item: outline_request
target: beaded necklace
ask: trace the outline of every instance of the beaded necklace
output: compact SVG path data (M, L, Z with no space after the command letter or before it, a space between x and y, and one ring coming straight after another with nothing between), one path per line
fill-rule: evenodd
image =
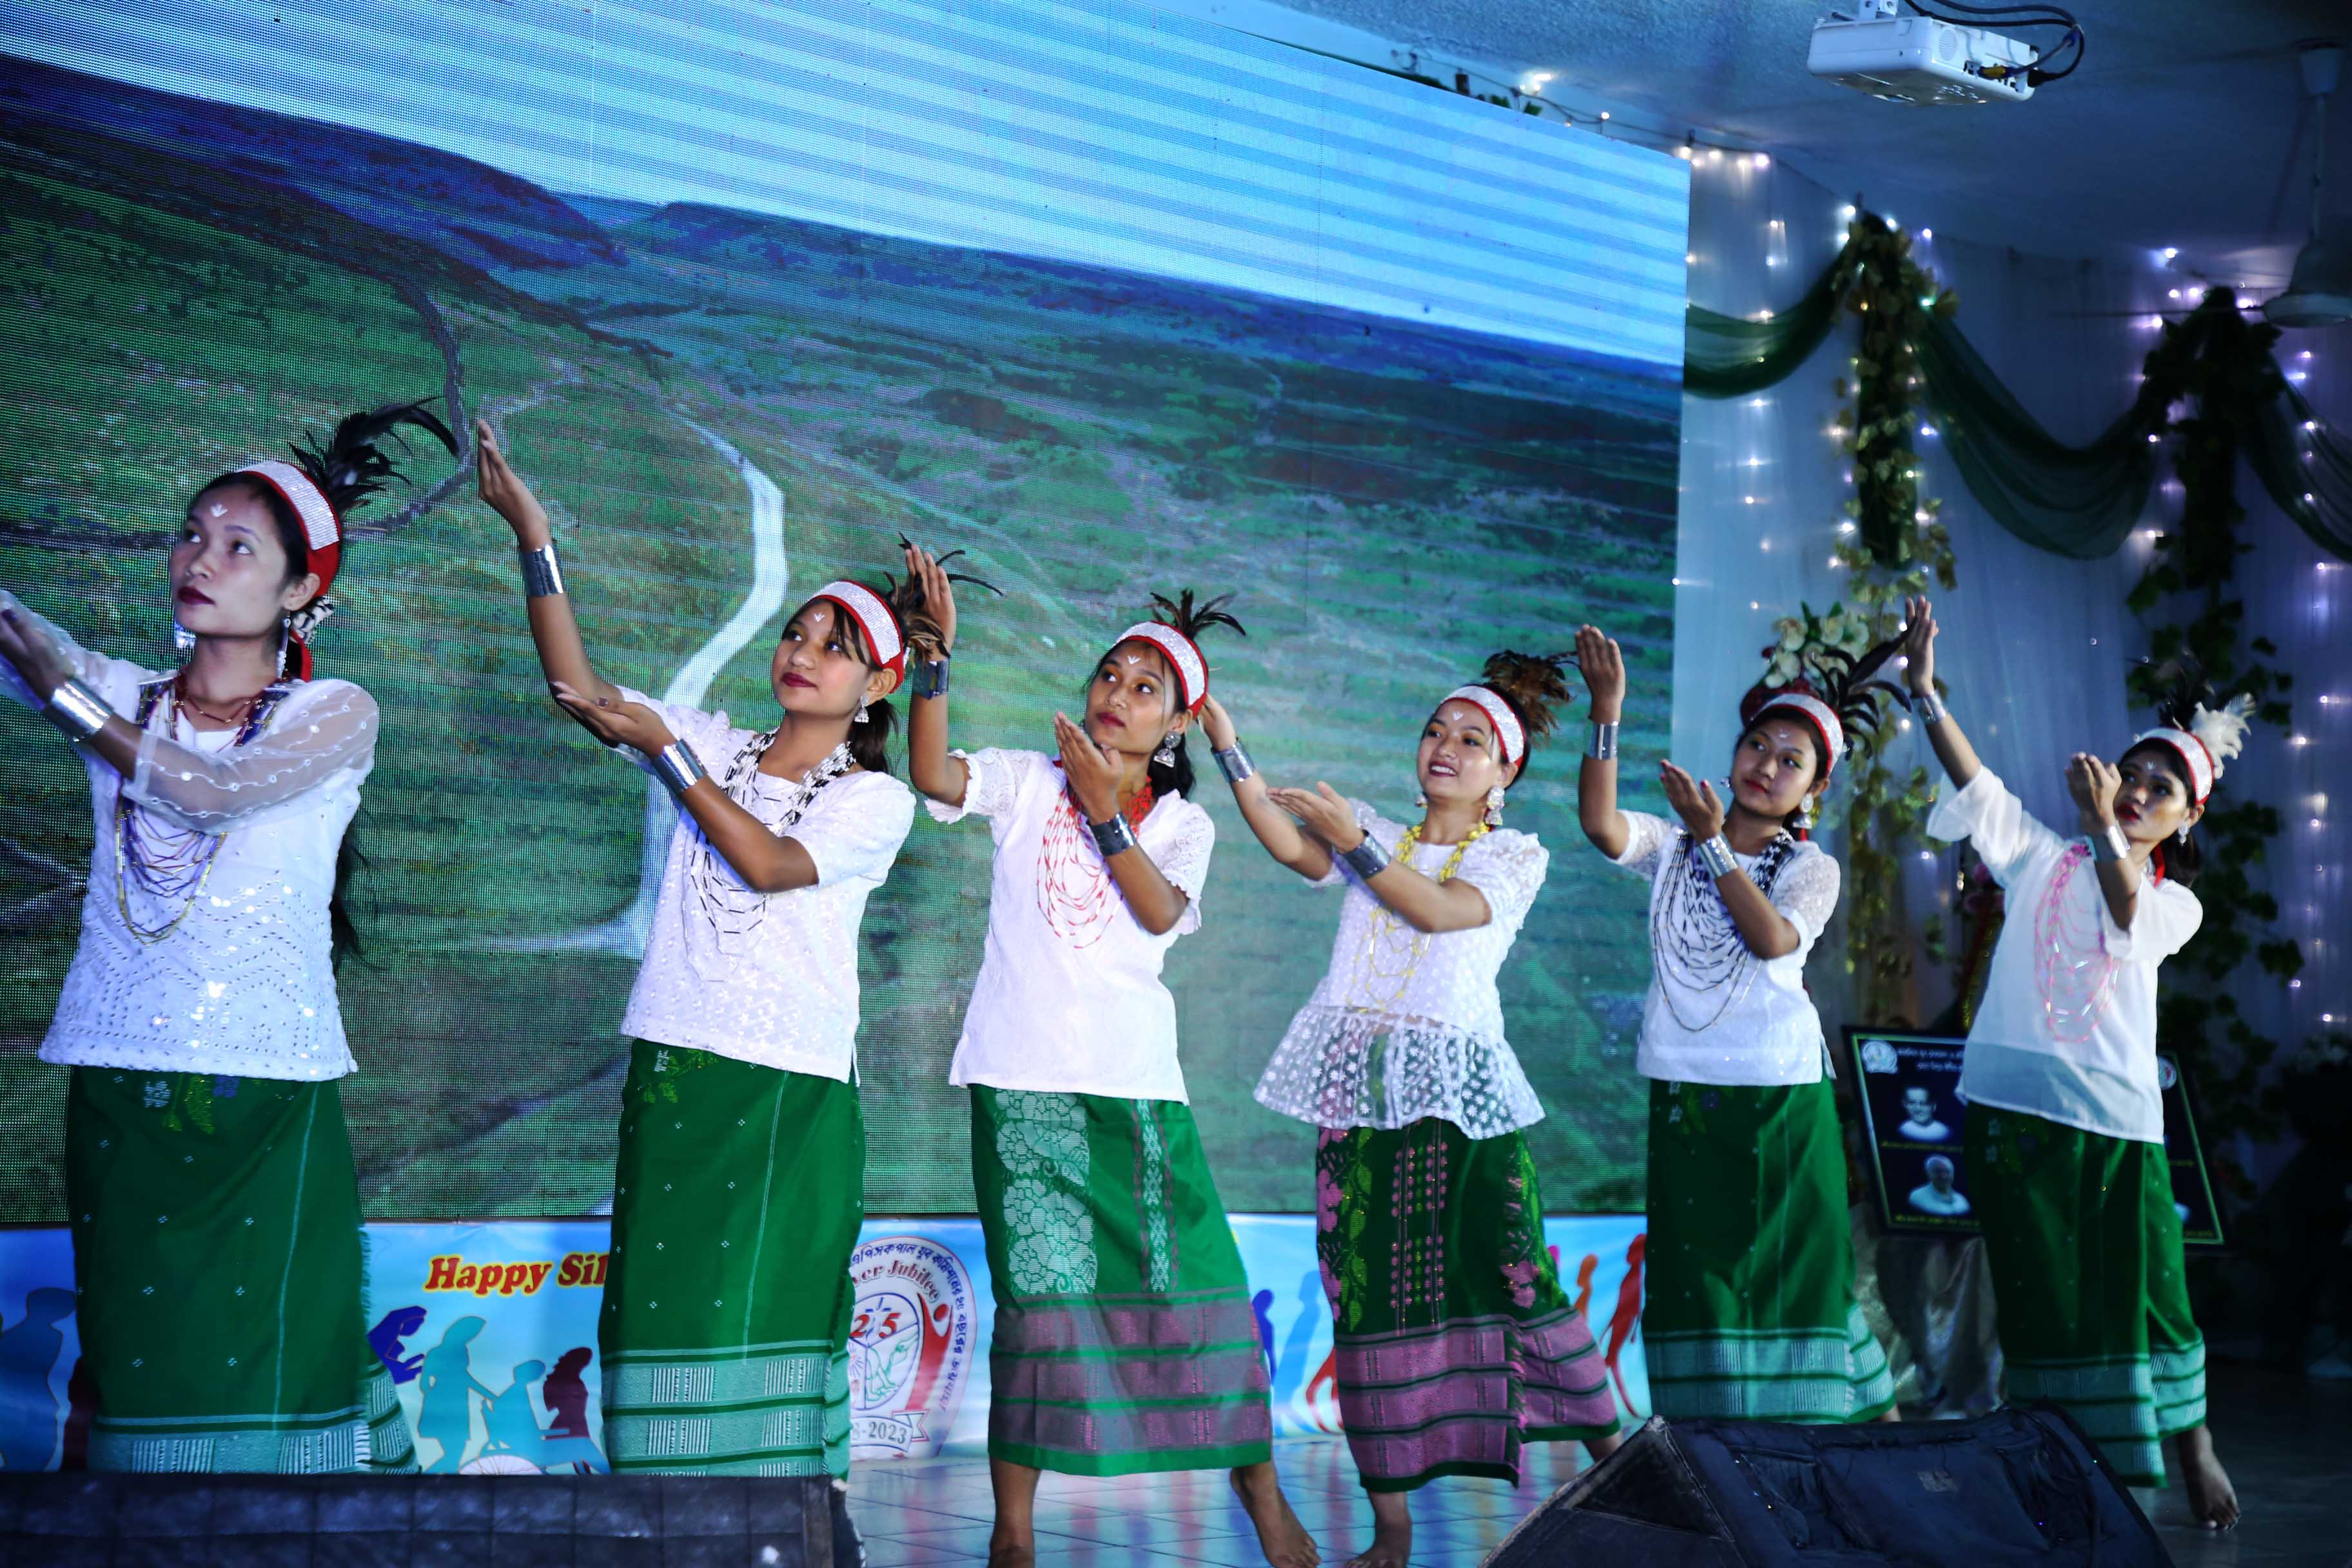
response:
M1684 1030L1696 1033L1712 1026L1745 997L1760 968L1701 860L1687 828L1678 826L1669 854L1674 858L1651 908L1651 931L1654 963L1670 1012ZM1796 839L1783 831L1765 847L1748 876L1769 900L1778 875L1796 851ZM1675 998L1678 988L1701 994L1720 990L1724 994L1712 1015L1700 1024L1685 1017Z
M723 861L698 828L691 834L686 879L721 956L738 957L762 926L771 896L748 888ZM805 815L824 787L856 766L845 739L798 781L776 780L790 792L781 819L768 826L776 837L784 838ZM779 731L755 734L730 761L719 781L723 794L757 818L754 804L760 797L758 764Z
M1047 816L1037 860L1036 892L1039 910L1052 931L1076 948L1088 948L1102 939L1122 898L1068 788L1066 784ZM1156 800L1148 783L1122 810L1138 837Z
M165 939L181 924L207 883L210 870L226 836L177 826L131 801L118 784L115 806L115 828L118 909L126 930L150 946ZM180 706L180 675L142 685L134 721L147 730L161 706L164 711L163 733L176 736ZM250 700L230 746L239 748L258 734L291 685L283 683L267 686ZM133 887L145 900L167 905L178 900L178 910L161 925L142 925L131 911Z
M2093 905L2086 915L2067 894L2075 881L2075 871L2091 857L2087 843L2076 842L2066 849L2036 909L2035 931L2038 984L2054 1040L2076 1044L2091 1037L2112 999L2118 966L2108 953L2098 903L2105 894L2092 878Z
M1383 963L1383 958L1394 956L1398 949L1392 939L1405 924L1376 896L1367 891L1374 906L1364 944L1356 956L1350 978L1349 995L1357 1000L1350 1004L1385 1012L1402 999L1429 945L1431 933L1415 931L1403 945L1402 968ZM1434 879L1441 885L1449 882L1459 870L1470 847L1492 830L1490 825L1481 821L1457 842ZM1425 826L1424 823L1412 825L1399 837L1391 859L1410 867ZM1367 987L1386 985L1393 980L1395 989L1382 1000L1370 1000L1365 997Z

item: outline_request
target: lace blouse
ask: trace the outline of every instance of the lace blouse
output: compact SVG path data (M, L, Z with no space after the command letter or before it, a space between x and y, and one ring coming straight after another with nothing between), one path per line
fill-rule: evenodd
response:
M1346 889L1329 968L1308 1002L1295 1016L1255 1089L1257 1101L1280 1113L1322 1127L1398 1129L1423 1117L1443 1118L1474 1139L1496 1136L1539 1121L1544 1110L1505 1036L1496 976L1547 875L1549 856L1534 835L1496 828L1470 845L1454 879L1479 889L1491 915L1480 927L1440 933L1419 933L1391 915L1339 860L1315 886ZM1349 801L1359 826L1392 855L1406 828L1360 801ZM1434 879L1457 846L1423 844L1413 848L1412 866Z
M156 703L130 777L85 752L95 837L78 942L40 1057L53 1063L299 1080L337 1079L355 1069L341 1024L331 957L330 906L338 849L374 759L379 710L365 690L346 680L320 679L294 686L250 742L235 747L233 731L199 732L165 700ZM134 802L161 832L210 835L219 845L176 923L152 942L137 933L170 925L183 900L156 899L118 873L117 800ZM121 716L136 718L142 686L168 677L83 648L3 591L0 600L47 637L77 673ZM0 689L30 708L46 703L1 659Z
M1652 879L1653 973L1637 1057L1637 1070L1654 1079L1728 1086L1800 1085L1821 1081L1825 1056L1823 1029L1804 984L1805 962L1834 912L1842 881L1839 864L1814 843L1791 841L1767 893L1773 907L1798 931L1799 945L1791 952L1766 962L1748 952L1719 896L1707 887L1696 900L1679 897L1674 879L1696 875L1688 833L1682 826L1647 814L1625 812L1632 831L1626 849L1614 863ZM1765 856L1735 855L1741 868L1754 877ZM1687 928L1668 931L1677 908L1693 916Z

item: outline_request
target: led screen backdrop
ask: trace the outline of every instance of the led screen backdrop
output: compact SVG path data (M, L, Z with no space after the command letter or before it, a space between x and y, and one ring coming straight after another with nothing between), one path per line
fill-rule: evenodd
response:
M957 741L1045 747L1107 637L1162 590L1234 591L1251 637L1211 646L1221 688L1270 776L1329 782L1406 815L1419 722L1495 647L1561 647L1586 617L1623 637L1635 671L1628 752L1654 752L1666 730L1686 172L1676 161L1192 22L1112 5L253 5L118 0L101 5L0 5L0 578L89 644L158 667L170 660L164 542L195 484L366 401L436 394L457 426L486 414L554 511L590 646L611 678L763 720L769 651L788 607L826 577L887 570L897 534L966 549L1006 597L969 604L957 664ZM348 1099L372 1217L557 1215L604 1208L625 1043L617 1034L667 806L548 704L530 650L509 535L472 497L471 468L420 448L414 487L362 516L319 658L383 704L384 741L360 818L368 957L341 978L360 1074ZM1637 1209L1642 1093L1630 1050L1646 977L1643 885L1605 868L1575 832L1574 734L1541 753L1509 811L1553 847L1552 874L1504 978L1511 1035L1550 1112L1535 1141L1553 1209ZM1230 1208L1307 1207L1312 1134L1250 1100L1258 1068L1326 963L1338 909L1257 851L1219 781L1200 792L1221 828L1202 929L1171 960L1192 1093ZM866 918L861 1052L876 1213L967 1207L966 1107L943 1077L984 933L987 833L920 822ZM79 769L50 731L12 706L0 713L0 1216L57 1219L63 1074L32 1059L72 948L92 826Z

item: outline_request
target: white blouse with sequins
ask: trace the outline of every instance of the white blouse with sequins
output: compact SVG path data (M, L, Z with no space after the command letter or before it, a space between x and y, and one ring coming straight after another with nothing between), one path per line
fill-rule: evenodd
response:
M1155 936L1138 923L1071 803L1058 762L1033 751L987 749L962 756L970 772L961 805L926 803L934 819L950 824L969 814L988 818L994 847L985 951L950 1068L950 1084L1185 1102L1174 1000L1160 975L1169 947L1201 924L1201 900L1214 841L1214 823L1203 808L1177 795L1157 798L1135 834L1139 847L1188 900L1174 927Z
M763 895L746 888L688 813L677 812L642 963L623 1021L623 1032L657 1044L696 1048L757 1065L845 1081L853 1079L859 1011L858 937L868 897L885 881L914 819L914 795L905 784L887 773L854 771L823 784L791 826L779 826L805 792L793 781L753 773L744 809L808 853L818 872L815 885ZM623 687L622 697L654 709L718 781L758 733L733 726L725 715L663 702Z
M1296 1016L1255 1088L1258 1103L1286 1116L1321 1127L1395 1129L1428 1116L1444 1119L1475 1140L1501 1135L1540 1121L1544 1110L1505 1036L1496 976L1547 875L1549 854L1532 834L1496 828L1468 846L1454 879L1479 889L1491 918L1479 927L1434 934L1417 932L1388 912L1342 861L1311 886L1346 888L1329 967L1310 1000ZM1374 842L1392 854L1406 827L1381 816L1365 801L1349 801L1358 823ZM1458 847L1422 843L1413 850L1412 868L1434 879Z
M2037 1115L2069 1127L2125 1140L2162 1143L2163 1125L2156 1044L2158 966L2193 937L2201 922L2201 905L2190 889L2168 881L2143 881L2128 930L2116 924L2082 839L2066 839L2033 817L1989 768L1937 803L1925 830L1938 840L1969 839L2005 893L2007 912L1965 1050L1959 1092L1971 1102Z
M1648 814L1623 812L1632 830L1627 847L1614 863L1652 879L1653 971L1637 1056L1637 1070L1650 1079L1725 1086L1769 1087L1816 1083L1823 1078L1825 1048L1823 1027L1804 984L1804 963L1834 912L1843 879L1838 862L1811 841L1799 842L1774 879L1769 901L1798 931L1799 944L1790 953L1765 962L1748 952L1717 893L1706 891L1721 923L1713 930L1716 956L1731 966L1719 984L1689 984L1672 955L1656 952L1659 906L1670 896L1669 879L1690 875L1688 835L1680 825ZM1740 868L1752 875L1762 856L1734 855Z
M95 833L77 948L39 1057L52 1063L293 1080L340 1079L356 1068L345 1040L331 960L330 908L338 849L374 759L379 710L365 690L348 681L323 679L295 686L249 743L232 747L234 731L202 732L158 702L131 778L85 752ZM218 847L193 898L157 900L118 874L116 822L118 798L133 801L159 832L217 835ZM163 675L81 648L3 592L0 601L46 631L81 678L121 716L135 718L141 687ZM0 688L28 707L42 704L6 661L0 659ZM142 937L122 912L126 900L138 929L153 931L186 913L153 942Z

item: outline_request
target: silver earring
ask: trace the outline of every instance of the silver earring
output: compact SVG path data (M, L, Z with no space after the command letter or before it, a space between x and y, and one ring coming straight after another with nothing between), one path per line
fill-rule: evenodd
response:
M868 700L862 699L855 716L854 722L863 724L868 721L870 704Z
M1173 768L1175 762L1175 736L1171 734L1163 739L1161 746L1153 755L1151 760L1154 765L1163 768Z
M281 618L281 643L278 664L278 674L280 680L289 679L292 639L291 628L293 618L291 613L287 613Z
M1499 826L1506 800L1506 791L1503 785L1497 784L1490 789L1486 800L1484 820L1490 826Z
M2177 835L2179 841L2184 845L2189 841L2190 834L2190 825L2185 823L2179 830Z
M1414 804L1416 808L1425 810L1429 805L1425 791L1417 791Z
M1815 803L1810 798L1803 802L1800 809L1800 826L1809 833L1816 823Z
M196 644L196 636L179 624L175 616L173 625L173 640L175 652L184 656L191 652Z

